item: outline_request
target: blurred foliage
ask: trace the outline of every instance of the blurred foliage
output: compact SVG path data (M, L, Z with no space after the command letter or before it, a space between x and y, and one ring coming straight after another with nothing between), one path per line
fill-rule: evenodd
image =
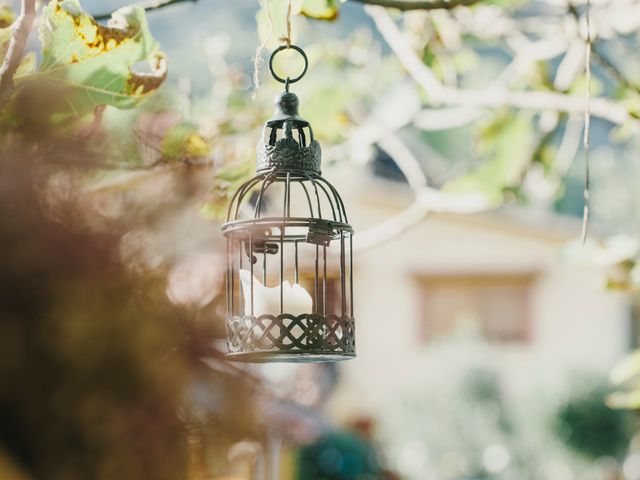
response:
M213 189L208 196L207 200L201 208L201 213L207 218L222 220L226 219L227 209L228 205L233 195L237 190L247 179L252 174L254 167L252 163L248 162L237 166L227 167L216 176Z
M78 192L76 182L101 163L106 139L84 136L49 123L50 113L60 105L40 100L57 92L44 84L33 90L21 88L14 101L22 115L16 127L2 131L0 162L0 213L5 220L0 227L0 243L4 261L0 279L0 377L0 455L29 478L162 479L185 478L201 467L192 460L206 444L216 462L206 466L218 475L230 471L225 453L229 446L247 436L258 437L261 433L251 402L256 381L226 369L216 370L205 367L202 358L222 363L222 355L211 343L223 335L214 308L223 295L208 301L205 309L188 309L172 304L167 296L164 268L134 272L124 260L122 240L133 226L149 220L127 216L97 223L101 207ZM150 218L166 215L172 211L159 212L154 204ZM211 390L203 400L197 392Z
M363 438L353 433L345 432L331 432L312 444L301 447L298 457L298 467L296 479L301 480L349 480L353 479L370 480L376 480L382 478L382 472L375 449Z
M232 464L226 453L232 445L246 437L259 438L264 432L252 402L258 385L255 379L226 365L214 342L223 337L219 314L222 302L220 262L210 262L205 269L208 290L203 298L178 291L196 273L177 269L185 259L166 249L158 261L149 247L156 226L174 219L200 190L192 174L141 180L135 171L114 183L114 173L122 174L125 163L116 156L112 141L123 145L140 135L146 139L134 164L144 170L144 160L186 163L209 154L209 145L196 127L172 116L144 118L142 113L118 117L123 133L102 127L104 104L126 109L138 106L165 78L158 70L141 76L130 69L142 60L164 61L147 28L142 8L124 9L117 16L119 27L101 27L80 10L77 1L50 2L44 10L42 60L35 74L19 75L2 114L3 127L0 131L0 214L6 219L0 227L0 243L4 261L0 279L0 478L11 480L27 478L68 479L173 479L236 474L247 469ZM108 119L119 116L115 110L106 112Z
M522 183L523 177L532 159L532 151L534 147L533 133L530 127L533 116L527 112L520 112L516 114L509 112L502 116L498 116L481 129L477 146L478 151L485 160L474 172L456 179L444 187L452 191L483 192L495 206L504 202L504 191L516 189Z
M396 469L408 480L430 477L452 479L491 479L534 478L542 480L555 480L562 475L587 475L600 479L615 478L628 447L628 443L635 424L627 413L610 409L604 404L605 388L592 389L603 382L601 378L590 378L583 382L568 382L559 389L549 389L549 372L544 369L528 368L526 374L527 390L516 393L500 367L501 356L495 349L472 337L461 337L431 345L420 356L412 367L413 374L403 382L403 386L390 393L380 417L380 437L392 468ZM606 469L600 470L594 465L611 455L615 458ZM568 372L556 372L562 379Z
M636 350L616 366L611 373L611 378L613 385L619 390L607 396L607 402L611 407L637 410L640 409L640 350Z
M210 151L210 148L206 140L200 135L198 126L191 123L179 123L168 128L164 135L162 142L162 158L168 161L174 161L207 157Z
M300 9L300 13L305 16L314 19L332 21L337 19L339 14L339 0L303 0Z
M633 418L629 413L611 408L605 404L604 399L610 390L602 386L595 386L586 391L576 392L558 409L555 427L560 437L565 441L567 445L583 455L594 460L604 456L622 459L627 452L634 428Z

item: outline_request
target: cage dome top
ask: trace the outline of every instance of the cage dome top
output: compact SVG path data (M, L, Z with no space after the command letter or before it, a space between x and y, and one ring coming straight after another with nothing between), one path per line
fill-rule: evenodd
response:
M298 114L299 102L298 98L294 93L286 91L275 98L276 110L274 116L265 123L263 135L257 146L257 173L273 169L286 171L308 173L321 173L321 147L315 139L309 123Z

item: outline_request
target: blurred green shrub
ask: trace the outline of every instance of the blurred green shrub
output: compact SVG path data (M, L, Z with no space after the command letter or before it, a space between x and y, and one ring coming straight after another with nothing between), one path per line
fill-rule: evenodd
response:
M558 410L555 425L556 431L566 444L577 452L591 459L596 459L603 456L609 456L620 459L624 456L628 448L634 428L632 415L627 412L610 408L604 401L609 392L605 386L597 386L574 393Z

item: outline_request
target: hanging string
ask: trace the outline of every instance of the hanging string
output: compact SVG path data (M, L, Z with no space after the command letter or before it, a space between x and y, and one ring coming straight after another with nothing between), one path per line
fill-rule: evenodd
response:
M289 47L291 46L292 42L291 36L292 28L291 16L292 12L292 0L287 0L286 23L286 36L281 37L280 40L285 43Z
M584 118L583 145L585 156L585 176L583 196L584 205L583 210L583 214L581 240L583 244L586 242L590 215L590 112L591 90L591 61L592 41L590 23L590 12L591 0L587 0L585 17L586 23L586 43L585 66L585 72L586 92Z
M253 80L254 85L253 96L255 98L258 89L260 85L260 68L263 62L262 58L262 54L271 38L273 34L273 19L269 7L268 0L263 0L262 7L267 17L269 29L268 34L256 50L252 62L254 67Z
M273 35L274 23L269 7L269 0L263 0L262 7L267 17L269 27L269 31L267 36L257 48L253 58L253 65L254 69L253 78L254 87L253 96L255 98L258 89L260 85L260 68L263 62L262 59L262 54ZM285 43L289 47L292 45L292 23L291 19L292 15L292 0L287 0L286 23L286 36L279 37L279 40Z

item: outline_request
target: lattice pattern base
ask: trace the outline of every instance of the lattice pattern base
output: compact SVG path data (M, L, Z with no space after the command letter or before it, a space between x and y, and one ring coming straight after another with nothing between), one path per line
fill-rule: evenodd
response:
M346 316L311 314L305 314L297 316L286 314L278 315L263 315L256 317L248 316L236 316L227 320L228 353L232 356L241 354L272 355L276 356L284 354L309 355L316 356L322 360L329 360L331 356L355 356L355 342L354 319Z

